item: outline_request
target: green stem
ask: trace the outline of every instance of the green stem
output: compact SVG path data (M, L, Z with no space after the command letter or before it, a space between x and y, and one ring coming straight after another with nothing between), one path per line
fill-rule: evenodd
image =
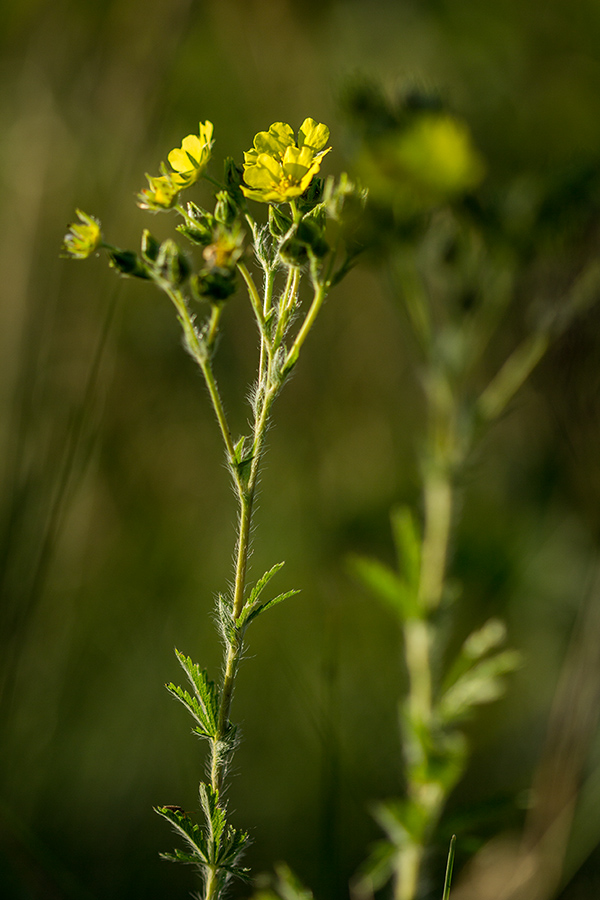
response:
M228 461L232 464L235 459L235 450L223 405L213 371L208 351L210 346L209 340L203 340L198 334L191 318L184 298L180 291L165 287L165 291L175 305L180 323L184 332L187 347L202 371L227 451ZM213 311L208 334L216 330L220 313Z
M283 373L287 374L295 364L299 355L300 350L310 331L319 312L327 293L327 283L325 282L317 285L313 300L305 319L288 353L282 368Z
M498 417L512 398L527 379L544 355L550 344L550 335L546 332L538 332L525 339L512 353L478 399L477 407L481 417L485 421L491 421Z
M250 273L244 263L238 262L237 267L245 282L253 310L262 336L265 334L265 320L262 308L261 300L255 283Z

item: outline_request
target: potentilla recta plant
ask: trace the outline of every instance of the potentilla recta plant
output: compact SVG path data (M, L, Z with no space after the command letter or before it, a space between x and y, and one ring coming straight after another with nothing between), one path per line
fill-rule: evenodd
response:
M223 442L225 457L239 506L232 587L217 596L216 619L225 650L221 675L216 679L184 653L175 651L189 683L186 688L168 683L168 690L192 715L195 733L208 743L206 774L199 787L201 822L175 804L156 808L183 839L183 848L164 855L167 859L195 865L201 874L204 900L218 899L232 877L247 879L250 872L241 863L249 834L230 825L223 793L240 732L231 719L233 694L248 627L265 611L296 593L295 589L272 595L269 585L284 563L277 563L250 586L248 568L255 497L273 405L296 363L329 290L351 269L359 250L351 235L365 196L343 173L339 179L319 177L322 161L330 151L328 126L306 117L296 136L290 125L278 122L256 135L241 167L231 158L226 159L222 184L206 174L213 146L213 123L200 123L198 133L186 136L179 147L172 150L156 175L146 175L148 184L138 195L138 206L153 213L171 213L177 221L175 229L187 244L185 249L173 237L160 242L145 228L139 251L124 250L106 241L98 219L78 210L79 222L71 225L64 239L64 255L83 260L103 250L118 274L150 281L172 302L182 330L184 347L201 370ZM247 433L237 434L223 404L213 365L226 302L242 283L255 318L259 350L255 384L239 387L244 396L251 396L251 426ZM182 197L203 178L219 188L212 211ZM299 285L308 281L308 299L302 303ZM254 213L267 208L267 221L261 223Z

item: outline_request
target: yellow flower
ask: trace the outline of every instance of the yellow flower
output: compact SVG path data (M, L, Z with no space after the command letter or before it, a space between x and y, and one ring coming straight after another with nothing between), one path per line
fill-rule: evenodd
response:
M168 160L175 174L172 176L173 182L183 188L188 187L199 179L206 167L211 155L213 125L209 120L199 124L199 135L187 135L182 142L181 148L174 149L168 155Z
M445 113L423 113L403 130L384 135L364 151L358 161L359 174L373 199L393 206L396 210L410 215L447 201L477 186L484 175L483 161L474 146L468 129L461 121Z
M284 123L274 123L267 132L259 132L254 139L254 147L245 153L244 177L246 184L240 187L246 197L262 202L277 203L289 201L302 195L320 169L322 159L332 148L323 149L329 138L329 129L311 118L306 118L299 131L297 144L291 127Z
M151 176L146 173L146 177L150 187L141 190L138 196L138 205L143 209L147 209L156 211L161 210L167 210L172 207L182 186L175 183L172 176L163 169L164 174L157 176Z
M84 259L88 257L98 248L102 241L102 235L99 221L80 210L76 210L78 216L82 224L75 223L69 225L69 230L65 236L63 242L63 248L66 252L66 254L76 259Z

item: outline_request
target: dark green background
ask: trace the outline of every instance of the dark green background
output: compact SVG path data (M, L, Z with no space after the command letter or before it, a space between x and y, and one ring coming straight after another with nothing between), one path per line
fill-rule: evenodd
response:
M326 159L325 173L341 171L350 142L338 98L349 78L366 73L393 90L408 78L440 89L470 124L493 181L598 162L600 146L600 5L594 0L447 0L342 2L333 0L112 0L5 0L0 7L0 260L0 458L2 466L0 656L0 896L15 900L185 897L195 885L191 871L157 859L174 841L151 805L170 802L194 810L204 748L189 735L189 720L162 685L178 676L174 645L217 673L221 649L209 622L212 599L230 580L236 509L217 432L199 375L181 349L178 326L165 298L147 284L119 281L101 259L81 263L58 259L60 241L76 206L100 217L110 241L135 249L143 226L166 236L169 222L138 210L134 196L168 151L207 117L215 123L215 160L247 150L255 132L280 119L297 127L306 115L329 124L334 151ZM392 560L387 514L395 502L419 503L415 453L422 436L422 403L412 346L399 313L375 268L358 268L333 294L278 405L261 487L252 570L255 577L280 559L288 561L278 585L303 592L254 626L233 707L245 733L229 795L235 823L253 832L249 862L257 873L284 858L321 898L341 896L377 831L367 812L370 802L401 790L396 708L403 680L395 624L348 575L347 558L354 550ZM496 828L518 827L570 628L593 583L600 529L598 312L592 310L559 341L475 457L464 488L452 573L465 585L454 640L493 614L502 613L527 662L505 699L470 727L474 763L450 805L456 823L467 809L478 810L479 824L459 828L459 862ZM236 431L244 428L248 413L243 398L256 361L256 335L242 293L228 304L217 370ZM600 891L600 856L592 856L563 896L584 900ZM600 834L600 817L592 795L575 852L585 859ZM439 896L439 857L432 857L431 896ZM547 270L548 282L559 292L562 271ZM582 253L594 255L595 237L587 230Z

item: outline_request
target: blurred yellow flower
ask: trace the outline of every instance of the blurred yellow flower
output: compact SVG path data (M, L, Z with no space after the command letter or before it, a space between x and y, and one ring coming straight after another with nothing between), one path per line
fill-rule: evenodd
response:
M367 147L359 158L357 168L362 182L368 187L370 196L377 201L393 205L396 210L410 215L447 201L478 186L484 174L484 165L481 157L473 144L469 130L461 121L446 113L424 113L402 130L386 134Z
M68 226L69 230L65 236L63 242L63 249L68 256L77 259L84 259L90 256L98 247L102 241L102 235L99 221L77 208L76 212L82 224L75 223Z
M159 176L151 176L146 173L146 177L150 187L141 190L138 196L138 205L143 209L147 209L155 211L162 210L167 210L172 207L182 186L175 183L171 175L166 173Z
M213 125L209 120L199 124L199 135L187 135L182 142L181 148L174 149L168 155L168 160L175 174L171 176L174 183L179 185L181 189L189 186L198 180L204 171L211 156Z
M246 184L241 184L241 189L246 197L262 202L277 203L289 201L302 195L320 169L322 159L332 148L323 149L329 138L329 129L311 118L306 118L299 131L297 144L291 127L284 123L274 123L267 132L259 132L254 139L254 147L245 153L244 176Z

